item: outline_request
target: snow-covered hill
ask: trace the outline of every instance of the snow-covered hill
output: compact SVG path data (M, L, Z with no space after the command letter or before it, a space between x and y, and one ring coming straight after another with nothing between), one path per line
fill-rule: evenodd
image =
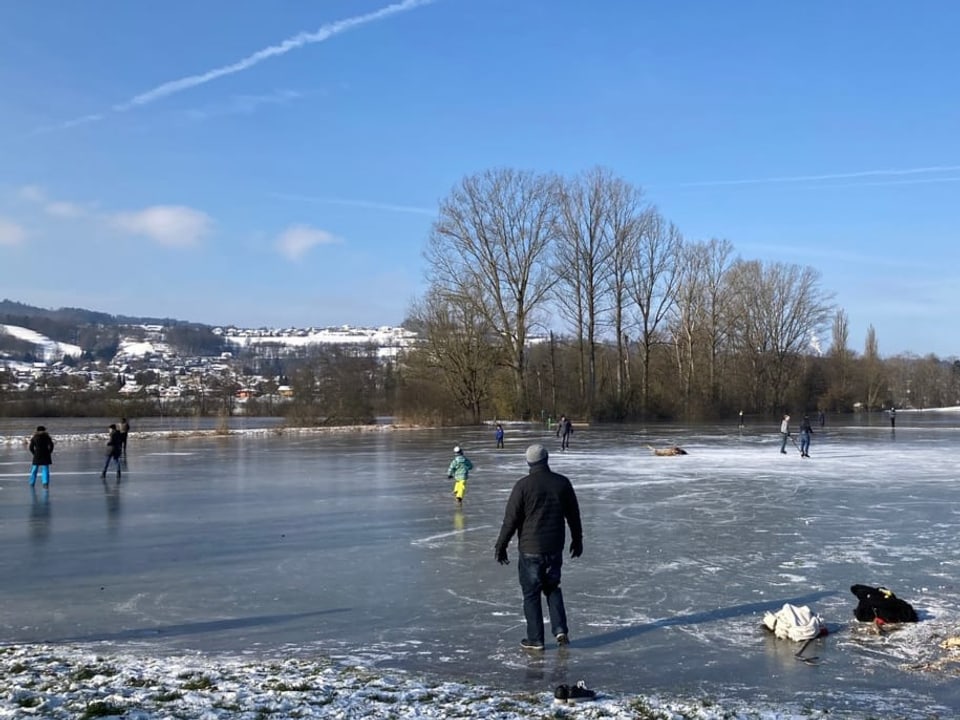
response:
M76 345L54 341L38 332L30 329L14 325L0 324L0 333L6 333L18 339L32 344L38 348L38 355L46 362L52 362L60 360L65 356L79 357L82 353L82 348Z
M416 333L397 327L362 328L343 326L338 328L280 329L273 330L259 329L216 328L213 333L220 335L226 342L242 347L270 344L292 347L303 347L322 344L337 344L341 345L360 344L377 346L380 356L393 356L399 349L409 346L416 337Z

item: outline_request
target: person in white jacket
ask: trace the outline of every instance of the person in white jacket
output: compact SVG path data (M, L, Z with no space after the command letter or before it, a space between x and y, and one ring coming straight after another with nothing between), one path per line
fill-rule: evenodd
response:
M780 427L780 431L782 436L782 441L780 451L781 453L786 454L786 447L787 441L790 436L789 427L790 416L786 413L783 417Z

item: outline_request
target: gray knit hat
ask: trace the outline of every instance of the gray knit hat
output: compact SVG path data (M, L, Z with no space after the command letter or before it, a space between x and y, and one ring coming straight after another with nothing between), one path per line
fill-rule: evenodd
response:
M526 451L526 460L529 465L534 465L542 462L546 462L548 458L548 453L545 447L540 444L535 444L528 447Z

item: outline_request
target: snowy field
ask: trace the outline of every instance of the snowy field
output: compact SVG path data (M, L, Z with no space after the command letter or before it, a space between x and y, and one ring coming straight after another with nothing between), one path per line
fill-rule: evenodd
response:
M311 434L244 433L225 437L133 435L124 478L100 481L100 445L71 430L58 445L49 493L27 487L29 457L15 440L0 444L0 570L4 579L0 615L0 717L222 718L351 717L948 718L960 713L960 652L940 645L960 633L957 452L960 429L958 415L900 413L895 433L882 417L833 421L814 435L810 459L780 454L775 422L762 426L578 428L566 454L551 435L532 427L507 426L507 449L496 451L490 429ZM508 491L525 469L523 450L533 440L547 443L554 468L572 477L586 525L584 557L564 564L564 586L573 644L532 657L519 649L523 620L513 544L510 567L496 565L492 549ZM917 609L922 622L881 633L852 619L854 583L888 586ZM811 605L832 631L805 650L815 664L797 661L798 645L770 637L761 627L762 614L786 602ZM463 511L455 510L445 470L457 443L475 463ZM596 702L574 706L553 704L553 688L582 680L601 694ZM656 458L647 446L682 445L690 455ZM44 422L58 440L57 420Z

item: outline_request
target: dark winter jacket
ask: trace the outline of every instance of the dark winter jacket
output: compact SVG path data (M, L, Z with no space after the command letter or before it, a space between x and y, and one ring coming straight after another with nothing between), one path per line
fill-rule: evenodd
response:
M808 418L804 417L800 425L800 432L809 435L813 433L813 430L810 422Z
M549 469L546 461L530 466L530 472L516 483L508 500L496 547L506 549L514 533L518 534L518 552L529 554L551 554L563 551L565 543L565 523L569 525L572 542L582 545L582 528L578 502L573 487L568 478Z
M45 431L37 431L31 438L29 445L29 449L33 456L33 464L42 466L52 464L52 453L54 449L54 442L51 436Z
M107 443L105 455L115 458L120 458L122 453L122 435L120 431L112 427Z

